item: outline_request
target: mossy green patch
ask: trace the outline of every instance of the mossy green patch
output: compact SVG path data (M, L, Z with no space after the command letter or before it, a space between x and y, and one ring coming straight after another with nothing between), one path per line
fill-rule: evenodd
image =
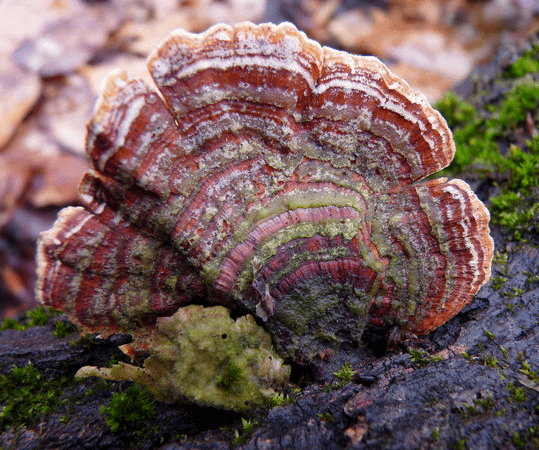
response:
M438 362L443 360L443 356L431 356L428 352L420 350L410 348L409 353L410 361L414 363L418 367L423 367L434 362Z
M535 136L528 144L527 152L515 146L511 146L509 151L504 160L503 168L508 172L508 179L499 194L491 199L491 211L493 221L513 230L514 236L517 240L522 240L526 232L533 231L538 223L539 209L538 193L539 189L539 137Z
M465 403L463 407L459 408L459 411L464 419L466 419L475 416L479 416L486 413L494 408L494 402L492 396L487 396L489 397L474 399L474 404L467 404Z
M32 310L28 310L26 313L28 320L25 327L29 328L35 326L43 326L48 324L49 320L57 316L60 312L51 308L48 308L40 306Z
M0 322L0 331L11 329L22 331L22 330L26 329L25 325L12 318L7 318L9 319L5 319L1 324Z
M257 423L252 421L253 420L248 420L242 417L241 420L241 430L236 429L234 433L234 437L231 443L233 446L240 445L246 443L251 436Z
M131 432L140 435L146 431L148 427L148 422L156 417L155 402L152 396L146 391L135 385L132 385L123 392L119 392L114 394L110 402L100 408L100 412L106 416L106 422L112 432Z
M499 362L497 358L489 354L484 354L481 359L482 364L486 367L489 367L494 368L498 367L498 362Z
M472 121L477 119L477 112L473 105L466 101L460 98L454 93L450 91L446 94L435 105L436 109L444 116L450 128L453 129L460 127Z
M352 381L352 377L355 375L356 371L352 370L350 365L347 361L339 371L334 372L333 374L339 381L339 387L341 387L347 384Z
M454 173L461 172L473 163L476 170L486 164L490 166L490 156L497 153L497 145L491 140L485 140L486 126L486 122L484 118L480 116L472 104L463 100L451 92L448 92L435 106L447 120L448 124L452 130L457 150L454 158L449 168L444 171Z
M435 443L439 437L440 431L439 427L436 427L433 431L431 435L430 440L431 443Z
M9 373L0 376L0 402L1 406L0 415L0 421L3 425L24 426L31 426L38 422L43 415L53 413L61 403L59 392L72 382L70 378L64 377L57 379L44 376L30 363L21 368L14 366Z
M42 306L39 306L34 309L29 310L18 320L9 318L0 323L0 331L8 329L13 329L21 331L36 326L44 326L61 314L61 311L55 310L55 309Z
M58 339L62 339L76 332L77 328L72 324L68 322L60 321L59 321L55 323L53 333Z
M538 383L539 381L539 377L538 373L532 370L527 360L526 360L522 362L522 368L518 370L525 375L532 381Z
M466 171L478 172L496 179L502 175L505 181L501 186L500 192L490 199L490 206L492 221L508 229L516 240L524 240L526 236L536 231L539 219L539 138L536 134L528 140L521 138L532 129L537 128L539 100L539 84L525 77L515 84L500 104L480 113L469 103L460 99L453 93L447 94L436 106L445 117L453 131L457 152L454 160L447 170L452 173ZM508 145L509 150L503 151Z
M237 365L233 360L225 365L224 371L223 375L219 376L217 385L224 389L229 389L233 384L241 381L244 376L242 368Z
M487 131L494 137L513 133L517 127L524 126L527 114L532 113L536 120L537 104L539 100L539 84L533 81L525 80L514 87L506 96L500 106L499 111L495 111L491 118L487 122Z
M496 290L499 290L507 280L507 277L495 276L491 278L492 283L492 287Z
M504 76L508 78L520 78L525 75L531 73L535 73L539 71L539 46L534 44L532 48L523 53L518 59L505 70Z
M528 113L531 113L536 120L537 106L539 99L539 84L530 80L524 80L513 87L507 94L499 106L492 106L490 112L483 111L479 113L472 104L463 100L451 92L446 94L435 106L444 116L453 132L457 150L455 157L448 170L453 173L460 172L472 165L474 170L484 169L489 173L503 167L505 159L500 154L500 150L497 139L510 137L514 132L516 127L524 127Z

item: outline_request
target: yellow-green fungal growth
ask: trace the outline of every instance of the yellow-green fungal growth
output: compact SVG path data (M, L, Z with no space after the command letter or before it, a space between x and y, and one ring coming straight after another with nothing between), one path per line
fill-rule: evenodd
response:
M78 371L77 377L98 376L108 379L135 381L153 393L158 399L168 402L194 401L199 404L240 411L262 403L276 395L275 391L289 379L290 367L283 364L283 360L273 351L270 335L258 326L251 315L243 316L235 320L230 317L228 309L221 306L207 308L197 305L180 308L172 317L158 319L157 328L149 347L151 355L146 361L143 368L124 363L115 364L111 369L86 366Z

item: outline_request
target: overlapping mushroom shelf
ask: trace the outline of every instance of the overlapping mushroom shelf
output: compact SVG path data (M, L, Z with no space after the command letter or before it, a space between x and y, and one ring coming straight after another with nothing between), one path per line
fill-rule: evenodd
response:
M92 331L128 331L140 336L140 347L158 315L169 315L180 305L200 302L221 304L260 316L285 355L308 359L316 350L358 340L367 324L394 325L416 333L427 333L457 313L489 278L493 247L488 228L489 213L464 181L441 179L419 181L451 163L455 151L451 134L440 115L375 58L354 56L318 45L289 24L259 26L247 23L234 26L218 25L199 35L176 30L150 55L149 68L159 92L121 70L109 75L88 132L87 150L91 168L81 184L81 194L89 209L66 208L52 230L41 235L37 295L42 302L66 310L78 324Z

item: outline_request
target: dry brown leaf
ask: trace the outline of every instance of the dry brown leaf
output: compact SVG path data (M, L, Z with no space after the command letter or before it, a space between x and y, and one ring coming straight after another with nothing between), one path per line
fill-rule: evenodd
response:
M50 77L73 72L78 67L91 59L97 51L105 45L111 32L118 27L123 19L123 14L114 14L115 10L107 10L99 8L87 8L75 12L71 15L46 24L38 36L32 37L24 40L13 54L14 59L23 67L44 77Z
M0 186L9 184L11 179L19 174L31 174L31 178L24 183L20 180L19 184L27 186L24 191L18 190L16 194L20 196L24 195L24 201L35 207L59 206L78 202L78 193L77 186L88 166L84 158L62 151L59 145L51 135L41 130L35 120L21 128L2 154L3 159L12 169L0 172ZM15 206L22 204L22 198L10 201Z
M169 12L169 14L161 18L144 23L132 22L127 24L121 29L116 37L117 40L122 40L126 42L125 47L127 51L146 57L157 44L174 28L182 28L191 31L192 21L189 20L190 16L187 11L181 10Z
M43 0L39 1L31 0L2 0L0 3L0 16L2 19L2 25L0 28L0 53L6 55L10 55L21 43L24 40L38 35L43 27L47 24L68 16L74 12L81 9L81 2L74 0Z
M37 118L41 129L48 133L61 147L82 155L84 154L84 139L86 132L86 125L91 117L97 94L83 76L76 74L49 81L44 85L43 98L37 113Z
M0 154L0 167L2 167L0 174L0 231L9 222L15 210L19 205L23 195L32 177L32 168L9 160L5 156Z
M41 90L41 81L36 75L23 71L13 64L6 58L0 57L0 145L0 149L6 144L13 133L31 108L32 108L39 97Z

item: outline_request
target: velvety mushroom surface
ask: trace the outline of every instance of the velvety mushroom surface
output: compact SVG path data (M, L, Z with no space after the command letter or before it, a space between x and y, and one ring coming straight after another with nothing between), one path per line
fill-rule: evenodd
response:
M87 152L91 168L79 187L87 208L65 208L52 229L42 234L39 241L37 297L41 303L64 310L85 331L133 333L135 350L145 348L158 317L169 316L186 304L217 304L258 316L283 355L305 362L320 350L358 341L367 325L392 325L423 335L455 316L489 278L493 251L488 211L464 181L442 178L420 181L451 163L455 150L452 136L441 115L375 58L357 56L318 45L289 23L279 25L242 23L235 26L217 25L198 35L176 30L151 53L148 66L159 92L122 70L109 74L88 130Z

